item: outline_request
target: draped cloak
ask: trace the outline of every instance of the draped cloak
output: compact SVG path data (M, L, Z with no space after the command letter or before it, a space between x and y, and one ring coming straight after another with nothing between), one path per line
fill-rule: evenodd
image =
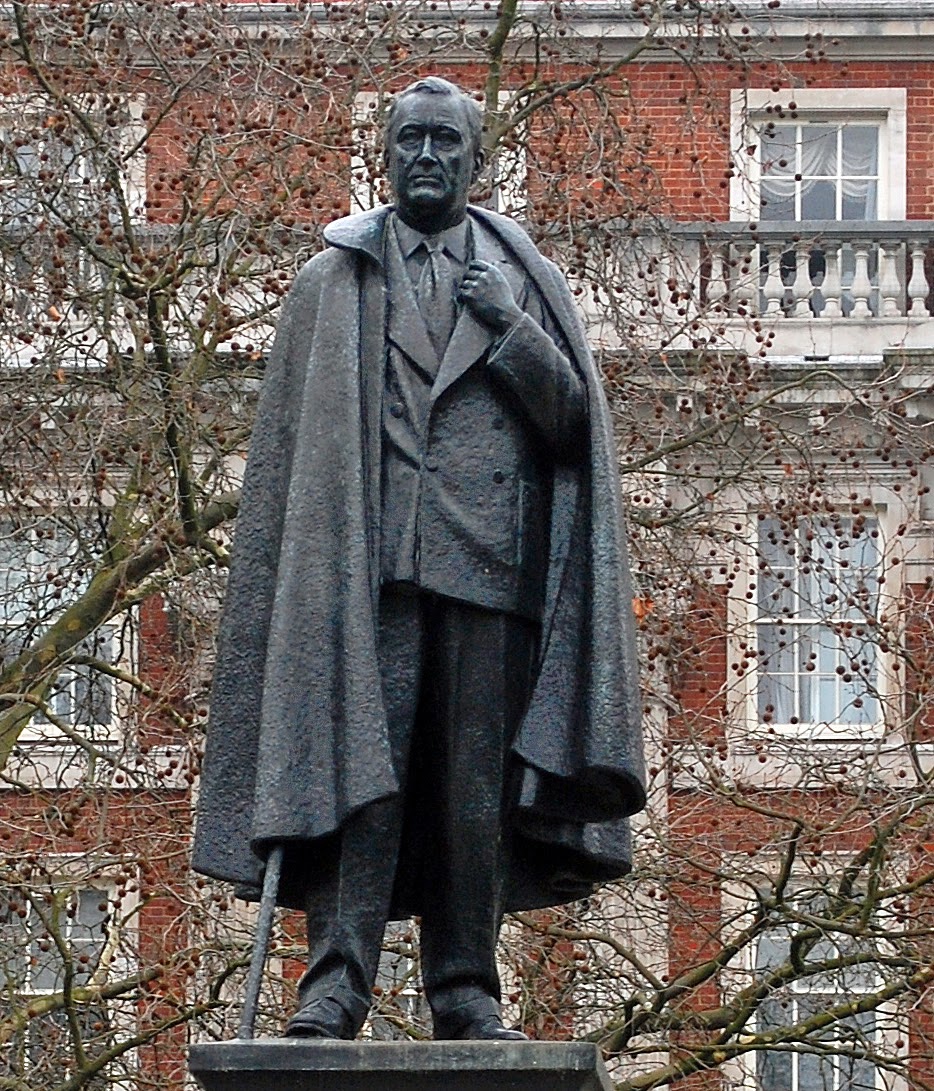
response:
M286 300L262 388L248 457L218 646L194 843L193 867L203 874L236 883L247 898L261 885L265 854L274 842L287 844L278 904L300 906L306 885L314 882L315 850L357 809L400 790L390 751L377 656L376 611L379 596L380 416L386 349L386 295L383 257L388 208L336 220L324 231L329 247L303 266ZM513 748L522 775L518 806L508 819L512 848L505 908L515 910L563 903L589 894L595 884L622 876L631 869L630 816L645 806L641 716L629 571L612 428L601 384L564 277L512 220L472 206L467 211L493 233L539 291L587 389L589 445L582 462L554 468L547 581L539 657L531 697ZM391 915L417 915L424 862L407 850L404 839ZM456 375L442 393L456 398ZM484 366L482 350L471 366Z

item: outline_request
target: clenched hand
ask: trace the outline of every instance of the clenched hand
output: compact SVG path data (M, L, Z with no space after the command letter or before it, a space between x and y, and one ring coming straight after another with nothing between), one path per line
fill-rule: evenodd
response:
M473 260L469 265L459 289L459 300L471 309L478 318L500 334L505 333L522 317L522 312L514 299L511 287L502 271L493 264L480 260Z

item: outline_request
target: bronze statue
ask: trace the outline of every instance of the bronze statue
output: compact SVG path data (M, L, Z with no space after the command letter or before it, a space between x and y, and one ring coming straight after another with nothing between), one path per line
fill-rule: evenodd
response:
M513 221L466 203L482 163L480 111L454 84L428 77L397 95L388 118L385 155L396 205L337 220L324 230L328 247L303 267L286 302L264 382L248 463L219 645L194 853L196 870L255 889L271 846L286 845L278 903L306 909L310 959L287 1035L353 1039L366 1018L387 919L420 915L423 975L437 1038L523 1038L501 1022L494 950L504 911L565 903L630 870L629 816L644 806L639 701L628 567L610 419L566 280Z

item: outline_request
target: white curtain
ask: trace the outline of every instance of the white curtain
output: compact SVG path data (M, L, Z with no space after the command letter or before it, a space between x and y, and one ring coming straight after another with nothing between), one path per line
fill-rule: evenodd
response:
M821 207L825 218L836 218L838 214L837 185L841 191L840 211L844 219L875 219L877 213L878 127L868 125L840 126L825 124L797 126L776 126L762 141L762 219L794 218L793 203L796 193L800 188L802 209L806 219L808 207ZM800 172L797 166L797 146L800 142Z

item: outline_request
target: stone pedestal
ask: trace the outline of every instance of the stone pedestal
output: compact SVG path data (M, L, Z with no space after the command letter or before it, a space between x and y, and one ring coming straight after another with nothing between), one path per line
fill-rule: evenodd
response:
M595 1046L586 1043L510 1042L475 1041L455 1042L352 1042L294 1039L261 1039L192 1045L189 1056L189 1069L203 1091L612 1091L612 1085Z

